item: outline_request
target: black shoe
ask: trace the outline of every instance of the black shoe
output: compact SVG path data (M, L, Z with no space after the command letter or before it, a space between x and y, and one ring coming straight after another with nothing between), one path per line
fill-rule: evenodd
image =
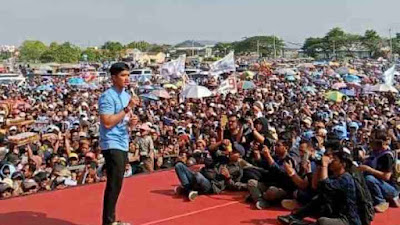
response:
M301 219L295 217L294 215L290 214L291 215L282 216L278 216L277 219L281 224L288 225L292 225L293 222L301 221Z
M294 220L289 224L292 225L310 225L314 223L312 223L301 220L296 219Z

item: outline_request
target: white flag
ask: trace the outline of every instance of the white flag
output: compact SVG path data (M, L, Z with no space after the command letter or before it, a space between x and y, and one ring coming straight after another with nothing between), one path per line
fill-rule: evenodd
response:
M395 69L395 65L392 66L392 67L385 71L383 75L384 83L389 86L393 86L394 77Z
M233 51L231 52L223 58L215 62L210 65L210 72L213 74L218 74L224 73L235 72L236 70L234 57L234 53Z
M227 80L222 81L220 85L217 90L217 93L224 94L232 93L233 94L237 92L237 84L236 75L231 75L231 76L226 79Z
M185 72L185 65L186 55L181 55L178 59L167 62L162 65L160 69L160 75L167 79L172 78L180 78Z

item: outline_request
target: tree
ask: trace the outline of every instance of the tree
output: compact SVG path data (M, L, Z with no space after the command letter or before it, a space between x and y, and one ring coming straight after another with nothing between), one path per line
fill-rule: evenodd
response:
M376 57L378 53L380 50L382 42L382 39L375 30L366 30L364 34L365 35L361 37L362 45L369 50L370 54L370 57Z
M305 53L306 54L311 57L316 58L317 58L318 54L318 52L326 50L327 49L324 49L323 39L322 38L318 38L310 37L306 39L302 48Z
M140 42L132 42L125 46L127 48L135 48L140 50L141 51L147 51L151 46L151 44L147 42L143 41L138 41Z
M169 45L164 44L160 45L156 44L154 44L150 46L147 51L153 53L163 52L167 52L168 50L171 46Z
M234 49L234 47L232 43L226 42L219 42L213 47L213 51L216 56L221 57L222 57L227 54Z
M47 48L45 44L40 41L34 40L28 40L23 42L20 48L20 54L19 56L22 61L34 62L38 61L43 53L46 49Z
M283 40L277 37L273 36L253 36L255 37L246 38L245 40L233 43L235 52L239 53L240 54L244 54L253 52L257 52L258 49L260 54L260 55L265 57L269 57L274 56L274 51L277 53L281 52L284 46L284 44Z
M91 47L86 49L82 52L82 56L85 55L87 56L87 60L90 62L98 62L102 60L103 56L100 50L98 50L94 48Z
M40 57L40 61L44 63L52 62L56 62L58 61L57 54L56 52L59 46L58 43L54 42L52 42L48 48L42 53Z
M120 42L116 42L108 41L100 48L104 50L105 50L105 56L108 58L113 59L117 59L120 57L121 53L121 52L124 48L124 47Z
M56 49L57 61L57 62L64 63L74 63L79 62L81 54L81 51L79 47L75 46L68 42L66 42L62 44Z
M81 55L81 51L79 47L75 46L68 42L66 42L60 45L58 43L54 42L50 44L50 45L42 54L40 57L41 62L49 62L70 63L75 63L79 61Z

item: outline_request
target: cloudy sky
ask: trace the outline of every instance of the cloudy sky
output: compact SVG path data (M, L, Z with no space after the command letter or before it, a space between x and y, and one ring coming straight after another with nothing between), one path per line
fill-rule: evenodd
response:
M108 40L126 42L144 40L154 43L162 43L175 44L188 39L193 40L234 41L250 36L275 34L289 42L302 43L308 36L323 36L331 27L340 26L349 32L362 33L367 29L373 28L383 36L387 36L391 27L393 33L400 32L399 0L338 0L332 1L318 0L168 0L18 0L0 0L0 44L18 44L27 39L37 39L48 43L52 41L69 41L80 46L99 45Z

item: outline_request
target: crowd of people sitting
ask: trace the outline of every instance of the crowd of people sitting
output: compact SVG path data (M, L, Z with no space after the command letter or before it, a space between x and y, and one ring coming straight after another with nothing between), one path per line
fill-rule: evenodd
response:
M219 94L205 99L180 99L179 89L168 89L170 98L156 100L142 99L142 107L135 108L129 124L131 138L125 176L167 168L174 168L181 184L175 191L193 200L200 194L217 194L223 191L248 191L246 200L260 210L279 205L294 212L289 215L277 218L284 224L304 224L303 217L317 216L319 224L361 224L373 218L374 212L385 212L389 206L400 207L399 194L399 180L400 106L395 93L387 92L366 93L359 91L353 97L347 96L336 100L328 99L325 94L334 83L343 81L340 75L327 73L338 68L325 65L316 68L297 71L298 79L289 81L285 75L256 76L253 81L256 87L249 89L238 88L237 93L224 95ZM109 87L108 83L101 84L97 89L84 89L68 86L65 79L57 78L46 81L52 84L52 90L38 90L44 80L36 78L23 87L1 86L0 97L5 101L14 100L14 106L0 112L2 124L0 135L0 193L3 198L91 183L105 181L104 159L99 148L99 132L98 99L101 93ZM378 83L380 78L374 71L384 69L381 63L372 68L366 61L356 65L350 65L368 77L368 81L360 81L360 85ZM28 144L11 143L8 137L25 132L39 133L39 139ZM17 118L36 121L32 124L11 126L5 121ZM190 167L196 164L204 165L199 171ZM218 81L202 80L204 86ZM312 86L314 91L304 90L304 86ZM320 73L317 80L313 75L314 71ZM18 105L15 101L24 102Z

